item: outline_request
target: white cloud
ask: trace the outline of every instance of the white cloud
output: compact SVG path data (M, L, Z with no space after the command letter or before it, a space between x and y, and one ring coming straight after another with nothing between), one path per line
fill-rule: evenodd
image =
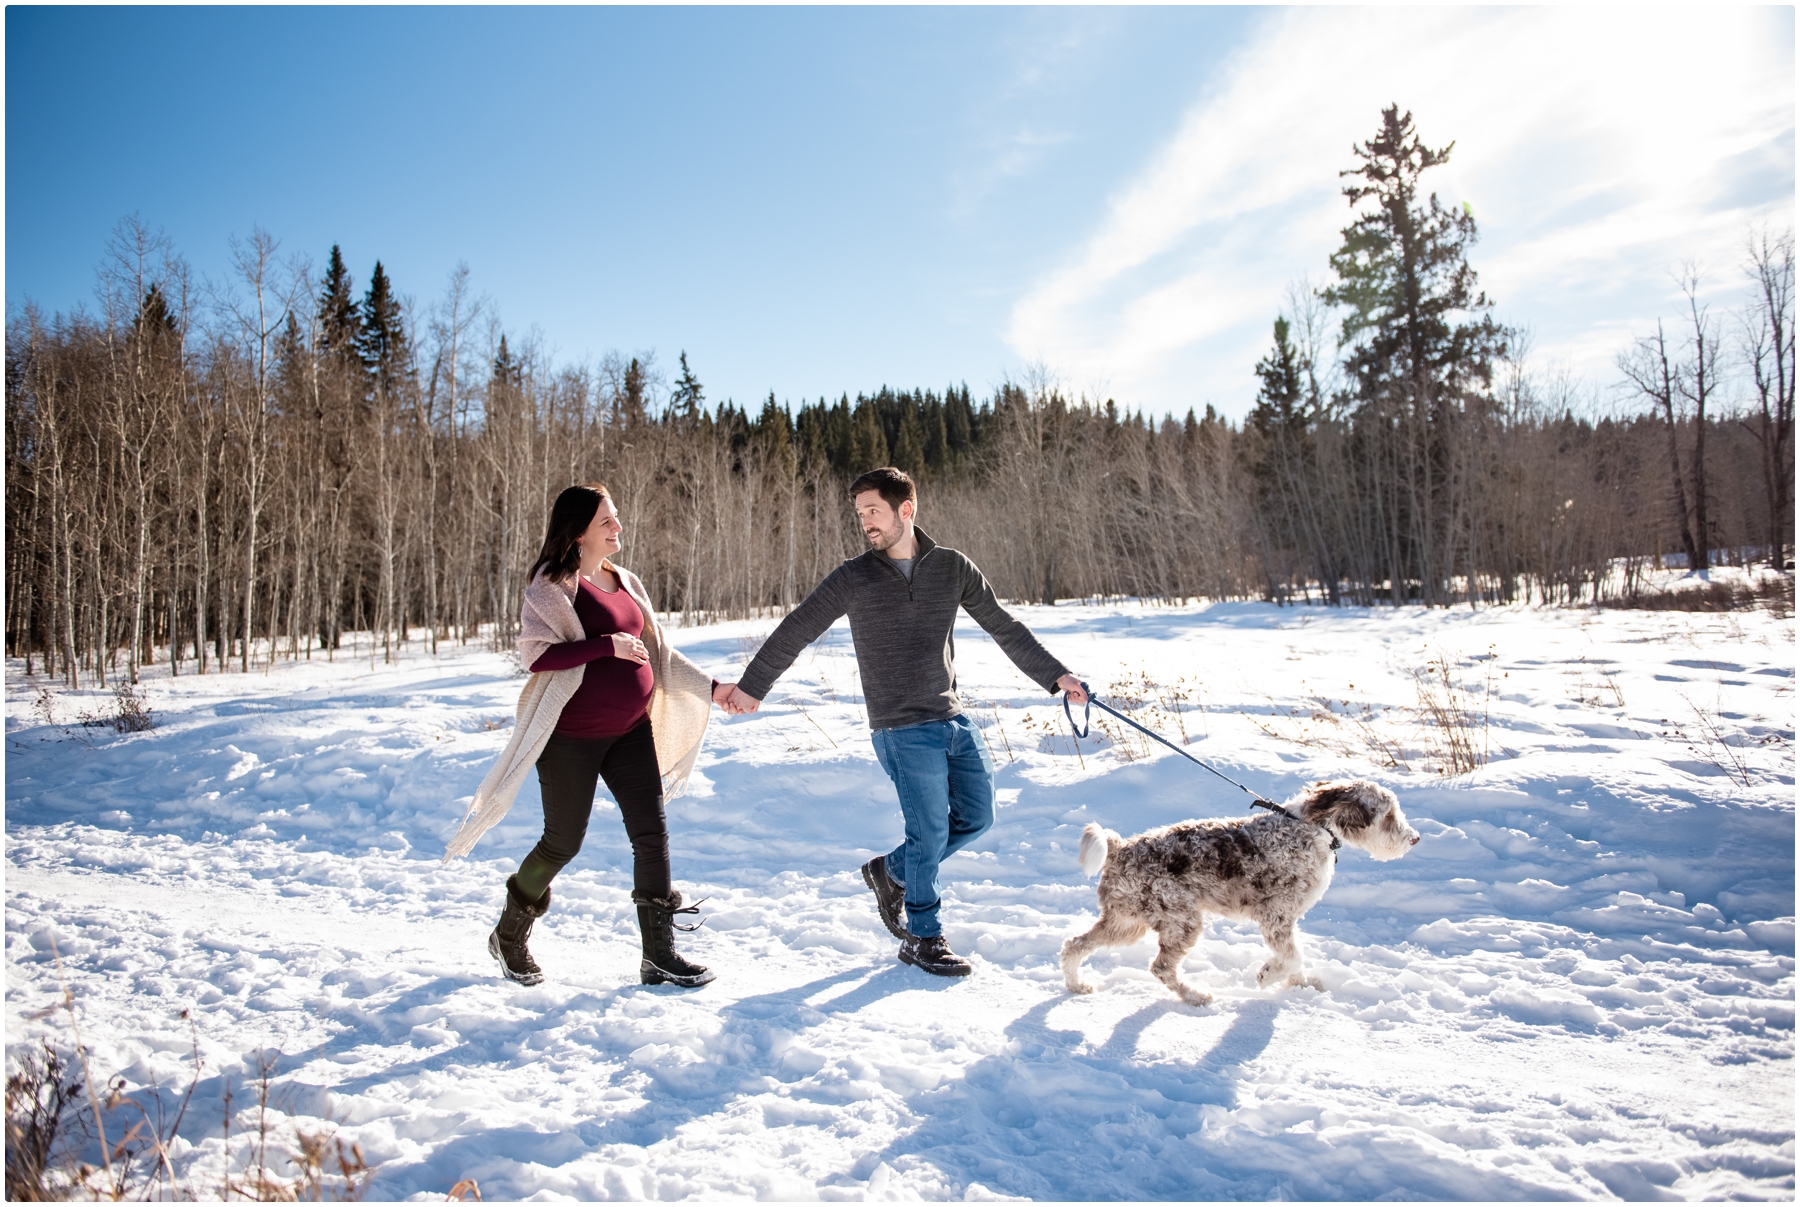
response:
M1246 410L1253 388L1251 368L1288 281L1303 272L1319 276L1349 212L1337 190L1353 144L1374 135L1380 108L1393 101L1410 110L1427 143L1457 142L1451 162L1425 178L1447 200L1472 202L1483 232L1474 260L1503 320L1531 323L1540 349L1593 376L1607 372L1623 327L1670 311L1669 271L1686 258L1711 264L1715 288L1734 287L1744 229L1753 218L1792 221L1793 74L1791 9L1622 9L1327 9L1273 15L1197 100L1168 144L1114 195L1097 230L1016 302L1006 339L1021 358L1046 362L1071 380L1109 379L1118 397L1162 411L1215 400L1230 414Z
M1002 182L1028 174L1035 169L1049 152L1070 140L1069 135L1060 131L1040 129L1023 123L1018 128L988 141L973 167L955 175L952 180L953 196L950 212L956 218L965 219L974 213Z

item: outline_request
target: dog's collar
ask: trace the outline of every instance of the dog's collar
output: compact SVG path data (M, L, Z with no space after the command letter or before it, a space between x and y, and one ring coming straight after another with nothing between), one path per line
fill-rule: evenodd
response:
M1338 850L1342 847L1342 840L1336 831L1326 822L1314 822L1291 813L1283 807L1267 800L1259 798L1252 803L1251 809L1261 807L1300 823L1313 825L1324 831L1331 839L1331 850L1336 862Z

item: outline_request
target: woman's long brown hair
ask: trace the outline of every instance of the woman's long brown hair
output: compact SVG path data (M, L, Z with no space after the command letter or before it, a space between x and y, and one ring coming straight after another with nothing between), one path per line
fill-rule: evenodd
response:
M568 487L559 494L553 505L544 542L526 577L527 583L533 582L541 571L555 581L563 581L576 574L580 561L579 541L596 515L602 498L610 498L610 492L604 484L596 482Z

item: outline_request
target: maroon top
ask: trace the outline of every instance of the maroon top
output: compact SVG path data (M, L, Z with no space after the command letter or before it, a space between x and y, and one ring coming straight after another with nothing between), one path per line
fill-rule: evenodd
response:
M573 603L587 639L551 645L530 668L534 672L560 670L586 664L582 682L563 708L554 732L567 736L595 738L619 736L630 731L644 718L655 687L652 668L615 656L612 634L621 632L642 638L644 615L624 588L607 593L582 577Z

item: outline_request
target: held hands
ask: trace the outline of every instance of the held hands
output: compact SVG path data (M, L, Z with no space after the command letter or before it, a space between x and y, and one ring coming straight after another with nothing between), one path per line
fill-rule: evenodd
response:
M612 636L614 657L641 665L648 662L647 650L640 638L616 631Z
M1062 675L1057 681L1056 686L1068 694L1070 702L1077 705L1086 703L1088 696L1087 692L1083 689L1080 679L1075 675L1071 673Z
M720 683L713 689L712 700L730 715L744 715L754 713L759 709L761 701L742 691L736 684Z

